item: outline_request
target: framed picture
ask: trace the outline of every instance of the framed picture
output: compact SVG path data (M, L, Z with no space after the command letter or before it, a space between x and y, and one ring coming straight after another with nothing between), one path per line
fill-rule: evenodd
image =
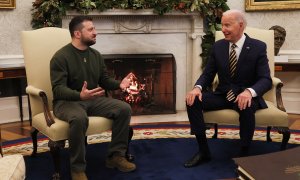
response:
M248 11L257 11L274 10L291 10L300 9L300 0L245 0L245 10Z
M16 8L16 0L0 0L0 9L12 9Z

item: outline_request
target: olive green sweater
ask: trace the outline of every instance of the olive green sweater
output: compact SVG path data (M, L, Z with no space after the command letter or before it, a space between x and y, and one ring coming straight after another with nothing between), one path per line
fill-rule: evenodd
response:
M120 82L108 76L108 75L104 61L101 55L98 51L94 49L89 47L88 49L83 51L76 48L70 43L59 50L55 54L51 60L50 65L50 72L53 95L53 100L66 100L75 101L80 100L80 94L84 81L87 81L87 89L90 90L99 86L107 90L114 90L119 88Z

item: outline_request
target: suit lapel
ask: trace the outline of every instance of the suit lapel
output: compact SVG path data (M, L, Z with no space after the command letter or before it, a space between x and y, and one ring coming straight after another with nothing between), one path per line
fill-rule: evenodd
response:
M225 56L221 59L223 59L224 57L225 61L221 61L225 64L222 64L226 67L225 68L227 71L228 76L230 77L229 66L229 42L224 40L224 46L221 46L225 48L222 48L220 54Z
M237 64L236 71L234 77L237 77L240 72L239 73L240 68L239 68L243 63L243 62L247 60L247 54L248 54L250 49L251 49L250 37L246 34L245 33L246 37L246 38L240 54L239 57Z

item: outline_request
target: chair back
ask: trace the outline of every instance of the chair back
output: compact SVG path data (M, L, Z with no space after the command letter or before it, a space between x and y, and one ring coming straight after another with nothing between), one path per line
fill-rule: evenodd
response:
M249 37L260 40L266 43L267 47L267 56L269 61L269 65L271 73L271 77L274 77L274 31L272 30L259 29L257 28L248 27L245 29L245 33L250 36ZM215 35L215 39L216 41L224 38L222 31L217 31Z
M47 27L39 29L28 31L22 31L21 36L26 74L28 86L33 86L44 91L47 95L50 108L52 111L52 101L53 97L50 78L50 61L55 52L65 45L71 42L71 38L69 30L60 28L52 27ZM33 116L39 113L43 113L43 107L39 98L30 95L30 102L32 114Z

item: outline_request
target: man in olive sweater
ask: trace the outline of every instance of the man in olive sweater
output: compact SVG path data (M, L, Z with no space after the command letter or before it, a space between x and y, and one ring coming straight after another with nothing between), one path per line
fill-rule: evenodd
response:
M85 172L86 164L85 155L86 151L85 144L85 135L89 124L88 120L88 116L99 116L108 118L113 120L112 135L112 139L108 151L108 156L106 160L106 166L109 168L116 168L124 172L129 172L136 169L136 165L128 161L125 157L128 144L129 126L131 115L131 107L126 103L122 101L110 98L104 96L104 89L109 90L124 89L130 86L130 78L134 74L129 74L120 82L109 77L107 73L103 58L99 52L89 46L96 44L96 31L91 18L86 16L76 16L71 21L69 25L70 34L72 38L72 42L63 47L55 53L50 63L50 68L52 88L54 98L53 103L55 116L69 123L70 124L69 143L71 170L72 179L87 179Z

